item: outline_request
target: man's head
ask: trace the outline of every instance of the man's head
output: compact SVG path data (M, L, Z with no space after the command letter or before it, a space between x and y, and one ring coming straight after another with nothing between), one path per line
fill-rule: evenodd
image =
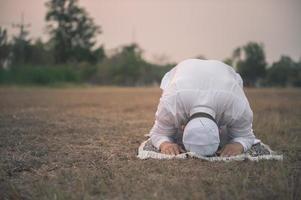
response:
M219 130L215 122L212 120L208 118L202 117L198 117L189 121L187 125L185 127L183 135L183 143L187 151L195 152L196 153L200 155L205 156L213 155L217 150L220 142L219 135Z

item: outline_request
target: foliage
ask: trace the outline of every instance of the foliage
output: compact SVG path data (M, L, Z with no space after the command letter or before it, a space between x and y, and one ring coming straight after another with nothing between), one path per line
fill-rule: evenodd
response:
M51 36L51 42L53 46L55 61L57 63L78 62L87 61L85 62L96 63L100 59L104 57L103 47L100 47L93 51L96 41L97 34L101 33L100 27L94 24L93 19L89 17L87 12L83 8L79 7L77 0L51 0L46 3L48 10L46 17L46 21L48 21L48 29Z
M143 59L142 55L142 51L137 44L131 44L123 47L116 52L113 56L104 60L99 66L99 71L93 79L95 83L96 82L104 84L111 84L131 86L132 85L144 85L148 84L159 83L162 77L171 67L171 65L163 66L152 64Z
M67 66L69 65L61 66L56 66L46 67L26 65L21 67L19 66L13 67L7 70L3 69L0 70L0 83L9 84L31 84L46 85L59 83L70 82L75 83L86 82L91 75L95 73L96 68L92 66Z
M24 26L19 26L20 30L19 34L10 41L7 38L7 32L0 27L0 83L8 84L12 83L23 84L53 84L63 82L71 82L75 83L86 82L97 84L116 85L133 86L159 84L164 74L177 64L172 63L164 65L153 64L147 61L143 57L143 50L136 44L131 44L118 48L112 56L106 58L103 46L93 50L94 43L93 38L99 29L87 15L84 10L78 7L76 0L68 0L60 1L52 0L46 4L51 8L47 15L49 21L56 21L59 25L56 29L53 24L51 31L52 39L46 43L39 39L34 41L28 38L29 32L24 29ZM301 87L301 61L295 63L289 56L282 56L279 61L275 62L266 70L265 53L262 44L251 42L243 46L236 48L233 52L231 57L224 60L224 62L233 67L239 72L244 80L245 85L250 86L261 84L261 86L294 86ZM91 26L90 34L85 35L85 31L78 33L79 24L83 24L82 27ZM85 19L71 25L72 20L77 20L77 17ZM66 12L73 13L70 17ZM61 34L65 32L71 35ZM203 55L198 57L204 59ZM68 46L73 48L64 48ZM78 34L78 37L73 37Z
M298 62L296 62L287 56L282 56L279 61L275 62L270 66L267 65L265 59L265 54L263 46L264 45L253 42L249 42L249 43L241 47L237 47L233 52L231 57L225 59L224 62L229 65L233 67L242 77L244 81L244 85L249 86L271 86L284 87L288 86L299 87L301 86L301 60Z
M282 56L279 61L273 63L272 65L267 71L266 83L269 85L274 86L283 86L281 87L288 86L301 86L301 64L299 63L294 62L290 57L286 56Z
M5 62L7 62L9 56L10 46L8 42L7 36L7 32L4 28L3 30L0 26L0 69L5 67Z
M54 60L53 53L49 44L50 43L42 43L44 42L40 39L37 39L34 43L29 46L29 51L28 60L26 64L41 66L43 65L46 66L52 65L54 64Z
M246 86L253 86L257 83L260 78L264 78L266 72L266 68L265 53L262 44L259 44L254 42L250 42L241 48L237 48L234 52L234 56L233 57L237 59L237 70L238 72L242 77ZM241 50L244 54L244 58L242 60L241 57Z
M12 52L11 50L12 56L12 60L11 58L12 65L23 65L30 62L31 43L31 41L32 40L28 39L29 32L24 28L26 28L22 23L19 27L20 29L19 34L13 38L12 45Z

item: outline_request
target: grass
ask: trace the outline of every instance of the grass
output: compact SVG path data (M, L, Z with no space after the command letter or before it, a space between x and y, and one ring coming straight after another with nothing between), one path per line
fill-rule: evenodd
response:
M160 95L160 90L156 88L124 88L112 87L90 88L48 88L38 87L34 88L0 87L0 199L175 199L296 199L300 198L301 156L301 91L296 89L250 89L246 91L254 113L254 129L257 136L274 149L284 153L284 162L275 161L215 163L210 163L195 159L181 160L137 160L136 155L138 146L145 139L143 135L149 131L153 123L156 108Z

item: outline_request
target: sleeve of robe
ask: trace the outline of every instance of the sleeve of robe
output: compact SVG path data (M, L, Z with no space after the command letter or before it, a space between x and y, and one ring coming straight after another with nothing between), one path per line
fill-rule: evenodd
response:
M250 107L248 102L245 102L245 107L239 116L231 122L231 123L228 127L229 135L231 139L231 142L236 142L240 143L243 147L245 152L246 151L253 145L255 138L252 127L253 117L253 113Z
M155 116L155 122L151 130L150 131L150 137L153 145L158 149L162 143L166 141L170 142L174 142L173 138L176 133L177 130L174 124L173 114L169 111L168 104L162 100L162 98L161 97Z

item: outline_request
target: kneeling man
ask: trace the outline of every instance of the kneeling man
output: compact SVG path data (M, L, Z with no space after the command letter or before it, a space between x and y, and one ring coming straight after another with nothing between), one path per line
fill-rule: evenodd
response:
M205 156L209 156L218 153L222 156L234 156L242 153L247 150L253 145L255 138L252 128L253 114L248 101L244 93L242 79L231 67L219 61L213 60L188 59L181 62L167 73L163 78L160 86L163 91L157 110L155 122L150 132L151 140L154 146L163 153L175 155L185 151L179 145L175 143L175 136L179 130L183 129L182 141L186 150ZM224 137L229 138L226 144L217 152L219 146L222 139L222 133ZM221 133L220 128L225 127L226 132Z

